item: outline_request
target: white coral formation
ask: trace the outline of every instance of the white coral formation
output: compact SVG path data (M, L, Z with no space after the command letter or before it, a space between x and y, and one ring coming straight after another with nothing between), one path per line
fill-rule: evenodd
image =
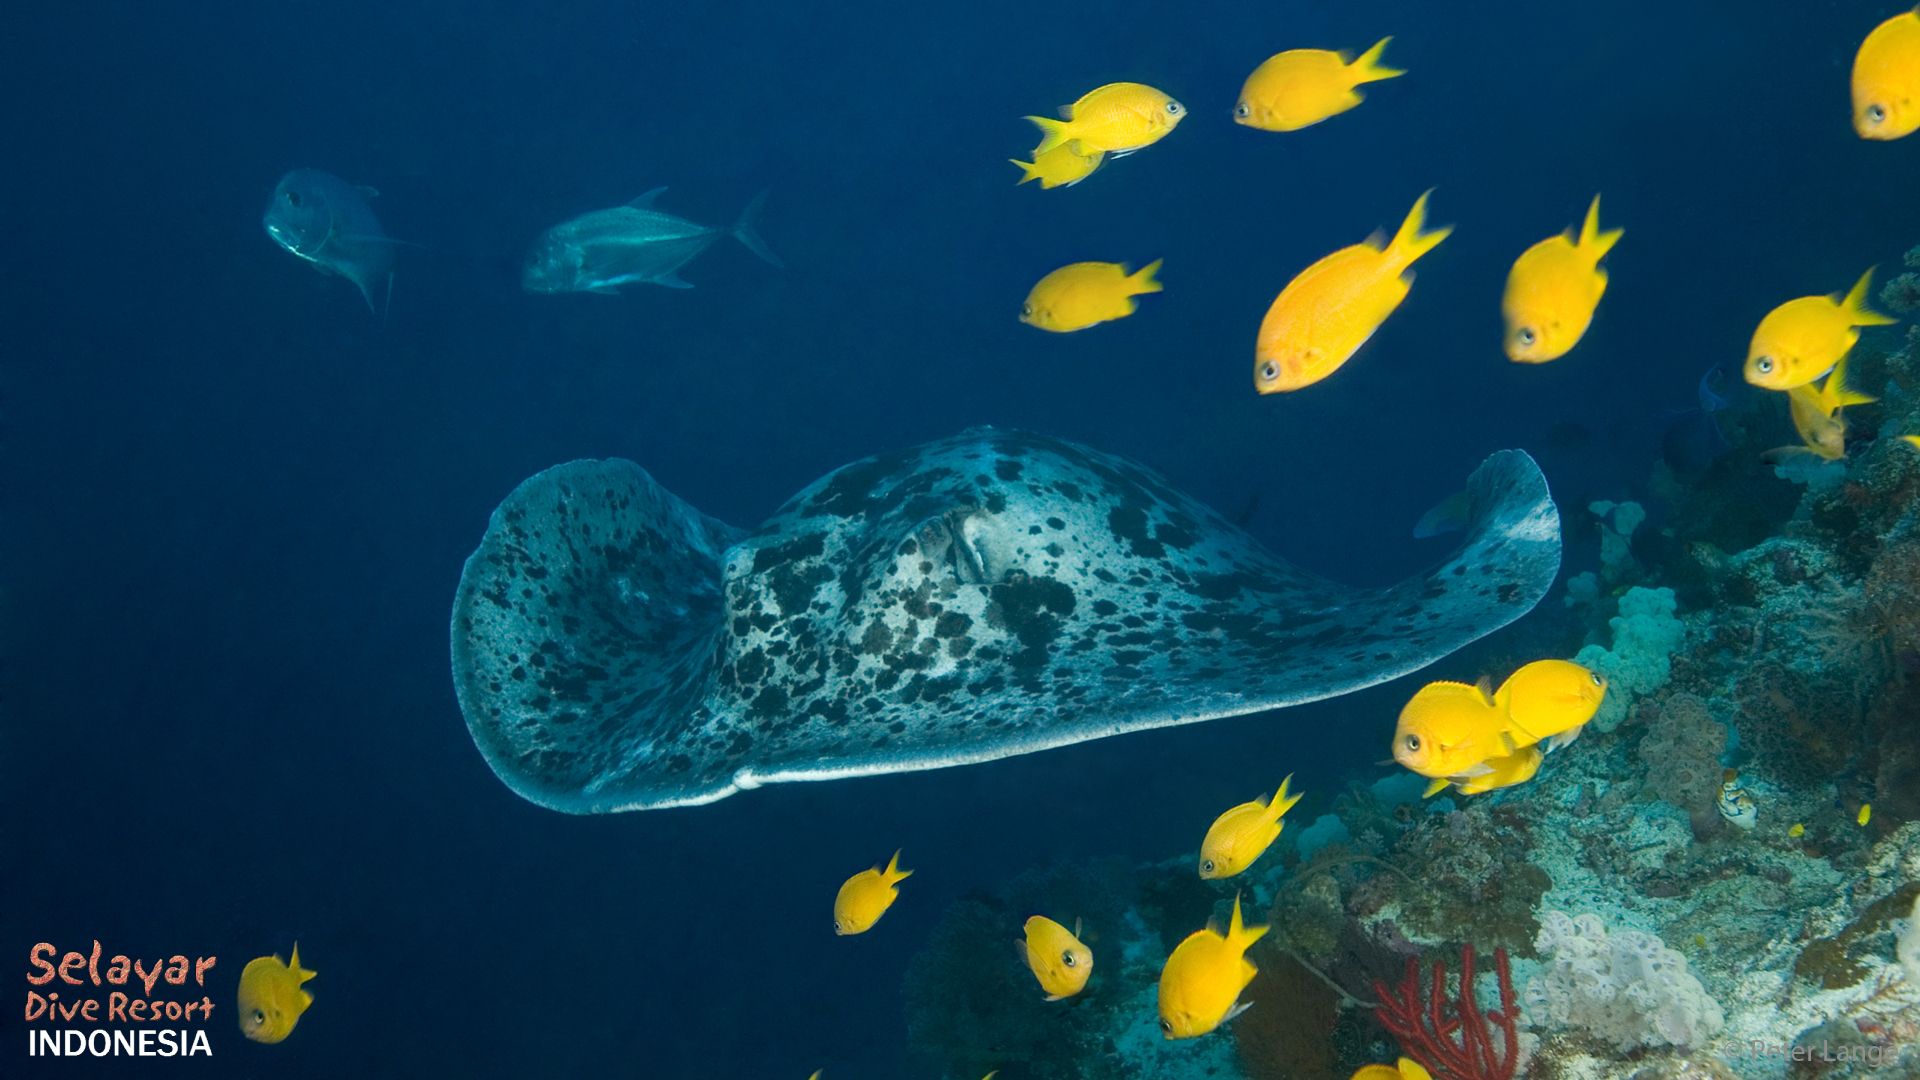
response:
M1573 918L1560 911L1544 912L1535 945L1545 965L1543 971L1527 984L1524 1009L1530 1026L1552 1029L1578 1026L1626 1051L1652 1046L1694 1047L1704 1043L1725 1024L1723 1011L1689 970L1686 959L1654 936L1637 930L1609 931L1597 916L1588 913Z

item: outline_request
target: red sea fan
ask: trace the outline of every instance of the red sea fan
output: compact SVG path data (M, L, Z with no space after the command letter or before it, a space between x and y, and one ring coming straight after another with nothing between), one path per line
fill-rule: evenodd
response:
M1475 953L1471 944L1463 947L1457 1000L1446 1000L1447 979L1444 961L1433 962L1430 985L1423 990L1419 960L1409 958L1404 980L1395 988L1376 981L1374 990L1381 1003L1375 1014L1383 1026L1400 1042L1403 1052L1441 1080L1513 1080L1518 1062L1517 1022L1518 1010L1513 991L1508 956L1504 948L1495 951L1500 1008L1483 1013L1475 994Z

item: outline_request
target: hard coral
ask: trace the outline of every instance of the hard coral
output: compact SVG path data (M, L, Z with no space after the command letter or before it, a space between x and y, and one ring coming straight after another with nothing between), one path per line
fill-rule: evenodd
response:
M1489 942L1529 956L1537 926L1532 910L1553 883L1547 872L1529 861L1531 820L1523 810L1477 802L1463 810L1426 816L1398 845L1393 861L1422 887L1400 890L1402 919L1415 935L1431 940Z

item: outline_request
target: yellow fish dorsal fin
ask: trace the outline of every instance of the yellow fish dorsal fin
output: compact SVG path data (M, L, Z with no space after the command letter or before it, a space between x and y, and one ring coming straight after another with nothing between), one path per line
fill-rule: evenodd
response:
M1076 939L1080 938L1082 930L1082 922L1081 918L1077 916L1074 926L1073 934Z
M1427 208L1432 188L1419 196L1385 250L1391 264L1403 271L1449 236L1454 229L1451 225L1425 232Z
M1600 195L1596 194L1591 202L1581 227L1575 246L1595 264L1608 253L1624 233L1624 229L1602 231L1599 226Z
M1876 267L1869 267L1838 303L1852 327L1896 324L1898 319L1872 311L1867 305L1871 279Z
M884 883L890 885L903 880L911 875L914 871L900 869L898 864L901 852L898 848L881 874Z
M1475 684L1475 688L1485 703L1490 706L1497 706L1499 702L1490 676L1482 675Z
M300 963L297 940L293 946L291 957L288 967L290 973L295 980L295 986L301 985L315 977L318 972L302 969ZM308 995L309 1003L312 998Z
M1432 1080L1431 1074L1417 1062L1404 1056L1399 1059L1396 1068L1403 1080Z
M1265 926L1246 927L1242 918L1239 894L1236 894L1226 939L1229 945L1235 947L1242 953L1250 946L1266 934L1271 927Z
M1437 778L1430 781L1422 795L1423 799L1431 798L1443 791L1451 785L1452 781L1446 778Z
M1355 85L1398 77L1406 74L1405 70L1386 67L1381 61L1385 48L1391 42L1392 36L1383 38L1356 59L1348 61L1343 54L1342 59L1346 62Z

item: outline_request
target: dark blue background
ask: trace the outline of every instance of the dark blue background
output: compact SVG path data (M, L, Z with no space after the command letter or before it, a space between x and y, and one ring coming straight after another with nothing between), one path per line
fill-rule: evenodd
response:
M490 775L466 736L447 678L446 614L459 569L499 498L528 473L575 456L628 456L710 514L749 525L832 466L980 423L1037 428L1140 459L1231 514L1259 494L1253 529L1305 567L1356 581L1387 581L1434 557L1406 528L1493 448L1535 448L1568 506L1636 490L1667 410L1687 405L1706 365L1740 358L1754 321L1780 299L1841 288L1920 238L1919 143L1864 144L1847 125L1847 71L1856 43L1897 4L1354 4L1335 12L1257 4L682 5L341 2L258 5L75 4L14 13L6 51L10 195L4 217L5 572L4 905L0 1061L15 1070L27 945L218 953L216 1059L178 1069L190 1075L568 1075L892 1077L907 1074L898 989L905 961L950 900L1057 857L1181 853L1219 809L1297 771L1312 815L1374 759L1405 688L946 772L757 791L704 808L575 820L521 803ZM1351 365L1305 393L1260 399L1250 389L1252 335L1274 293L1308 261L1396 222L1426 187L1455 235L1421 263L1410 299ZM664 209L719 223L770 186L765 236L791 267L778 273L728 242L687 267L692 292L637 287L621 297L523 295L514 268L534 232L665 183ZM1522 247L1577 220L1595 190L1624 237L1595 329L1570 359L1537 369L1506 364L1498 350L1500 282ZM405 249L385 327L352 290L276 250L257 220L277 176L304 165L381 189L374 208ZM1065 192L1013 186L1034 131L1020 120L1116 78L1163 86L1192 110L1169 139ZM1385 33L1405 78L1372 87L1362 108L1301 134L1257 134L1227 120L1242 78L1270 52L1296 45L1363 48ZM1071 336L1042 335L1014 319L1029 284L1065 261L1157 258L1167 287L1129 320ZM284 1045L245 1044L231 1026L231 981L247 958L299 937L319 1001ZM828 909L839 880L899 846L916 875L875 933L834 939ZM1585 449L1546 444L1563 421L1597 433Z

